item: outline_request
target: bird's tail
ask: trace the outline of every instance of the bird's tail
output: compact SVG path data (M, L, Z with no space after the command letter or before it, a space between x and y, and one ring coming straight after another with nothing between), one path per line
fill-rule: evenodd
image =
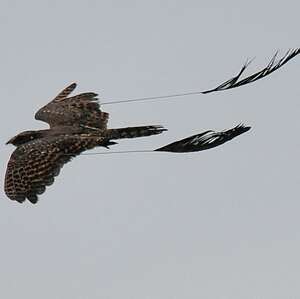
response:
M130 127L114 129L109 129L106 131L107 137L107 139L112 140L127 138L132 138L141 137L159 134L167 130L161 126L141 126L137 127Z

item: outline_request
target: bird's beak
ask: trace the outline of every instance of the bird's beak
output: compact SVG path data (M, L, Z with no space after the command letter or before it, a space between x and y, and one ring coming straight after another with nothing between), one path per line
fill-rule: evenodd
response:
M8 140L5 144L7 145L12 143L12 139Z

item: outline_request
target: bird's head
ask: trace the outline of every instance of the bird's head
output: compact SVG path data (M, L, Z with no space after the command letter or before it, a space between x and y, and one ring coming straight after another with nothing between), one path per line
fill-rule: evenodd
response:
M35 139L43 137L42 136L42 132L40 131L25 131L13 137L5 143L8 144L12 144L16 146L18 146L22 144L26 143Z

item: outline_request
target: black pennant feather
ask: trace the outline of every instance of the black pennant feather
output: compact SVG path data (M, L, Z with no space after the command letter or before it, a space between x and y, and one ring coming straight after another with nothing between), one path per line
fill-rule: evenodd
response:
M274 55L267 66L261 70L245 78L240 80L240 78L248 66L252 61L247 61L241 69L237 75L221 84L215 88L201 92L204 94L231 89L254 82L263 78L269 75L281 67L285 64L290 60L300 53L300 48L296 48L288 51L286 53L283 57L278 60L276 60L278 53L277 51Z
M198 134L189 137L175 142L162 147L154 150L156 151L171 152L183 153L190 152L195 152L209 149L220 145L248 131L251 127L242 125L244 124L240 124L235 127L225 131L217 132L211 130Z

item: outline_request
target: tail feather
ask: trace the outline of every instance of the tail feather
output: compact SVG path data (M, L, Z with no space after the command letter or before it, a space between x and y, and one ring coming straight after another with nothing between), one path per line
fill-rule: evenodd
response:
M140 126L138 127L132 127L113 129L108 129L107 132L107 138L110 140L128 138L133 138L149 136L159 134L167 130L161 126Z

